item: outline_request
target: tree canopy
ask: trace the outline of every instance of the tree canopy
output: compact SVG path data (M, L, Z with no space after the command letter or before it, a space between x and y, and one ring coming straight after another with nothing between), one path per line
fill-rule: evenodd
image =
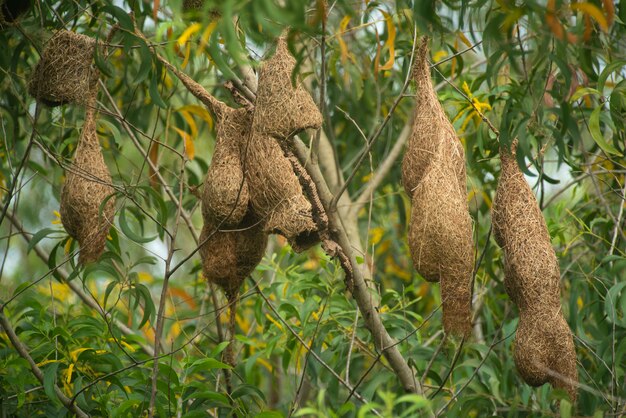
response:
M626 200L626 1L384 0L204 0L116 0L26 1L0 0L0 326L0 410L7 416L312 416L620 416L626 414ZM272 233L267 242L251 234L239 240L236 248L262 241L262 260L245 279L236 301L204 277L200 247L215 234L234 234L262 221L205 231L204 181L230 121L224 109L253 117L257 96L276 94L278 87L264 88L263 64L283 46L294 59L288 82L283 77L281 87L309 93L320 119L294 134L266 134L282 160L253 166L275 171L284 164L303 194L316 223L329 227L306 236ZM407 238L413 202L402 185L401 161L411 134L418 88L412 73L421 39L430 48L427 57L433 87L465 153L467 197L473 240L471 334L464 338L444 333L440 285L426 281L414 268ZM505 286L505 253L494 239L491 211L501 170L501 157L516 139L516 165L535 195L560 267L560 309L573 335L578 375L576 402L561 388L527 385L516 369L514 357L519 311ZM99 183L107 196L91 209L101 217L111 211L112 225L103 235L104 251L94 262L79 262L80 246L61 223L62 189L72 176L101 180L84 187L93 196ZM74 159L89 124L111 178L106 181ZM49 69L35 77L37 66L61 30L76 35L89 46L81 61L72 61L74 51L67 47L48 55ZM271 193L268 179L248 185L250 197ZM72 100L54 100L41 89L62 86ZM227 263L228 242L211 246L211 255ZM282 107L276 116L286 118L298 103ZM231 189L239 201L244 187Z

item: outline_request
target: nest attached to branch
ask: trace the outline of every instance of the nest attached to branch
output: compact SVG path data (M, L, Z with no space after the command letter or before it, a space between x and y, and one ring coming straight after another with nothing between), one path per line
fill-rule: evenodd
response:
M312 205L305 196L291 164L284 154L279 144L274 138L253 132L247 146L247 152L242 158L245 165L245 173L249 188L251 204L255 212L264 220L266 233L277 233L286 237L289 241L294 251L299 252L309 248L319 242L318 228L313 218Z
M249 193L248 184L244 177L240 152L240 146L249 135L252 121L252 113L244 109L233 109L224 107L218 116L217 125L217 139L213 158L205 179L202 198L203 217L212 219L227 226L233 226L240 223L248 211Z
M412 131L402 163L402 182L407 193L412 199L412 211L408 237L412 258L417 271L428 281L441 282L441 294L443 306L443 321L446 332L458 335L468 335L471 330L471 282L473 270L474 248L472 234L472 224L467 203L465 157L463 148L437 97L431 82L428 60L428 38L424 37L418 49L413 70L413 76L417 85L416 103Z
M62 190L60 211L62 223L70 236L77 240L80 246L79 263L84 264L95 261L99 258L104 250L109 229L113 221L115 209L115 198L111 196L101 210L101 206L104 200L114 192L110 172L104 161L96 130L96 103L95 96L98 90L94 89L90 96L90 103L87 107L85 119L78 142L71 167L67 174Z
M306 129L319 129L322 124L322 116L312 97L300 81L296 81L295 87L292 81L292 75L297 61L289 52L285 36L281 36L278 40L275 53L272 57L261 64L259 74L259 85L255 104L254 129L257 133L272 136L279 139L286 139Z
M441 295L443 306L443 321L446 332L457 335L468 335L471 330L471 280L473 271L474 249L472 237L472 224L468 210L466 192L459 190L454 170L455 148L453 141L457 138L449 138L441 145L449 145L437 151L438 158L431 162L429 171L421 180L414 192L412 200L412 213L409 228L408 242L415 268L427 281L441 282Z
M57 106L69 103L85 104L98 81L99 71L92 65L96 41L90 37L65 30L60 30L48 41L30 79L28 89L30 94L39 101L49 106Z
M518 165L515 155L517 144L515 140L510 151L501 147L501 173L492 209L493 228L495 240L504 250L505 286L507 292L520 311L520 318L515 341L515 359L518 370L528 384L535 386L550 382L553 386L565 388L574 402L576 398L576 384L577 380L576 359L572 334L561 312L559 281L560 277L559 266L544 219L535 197Z

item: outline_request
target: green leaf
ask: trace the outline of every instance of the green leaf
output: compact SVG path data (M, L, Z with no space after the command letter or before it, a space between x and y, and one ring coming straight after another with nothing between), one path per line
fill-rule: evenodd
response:
M119 215L118 222L122 231L127 237L133 241L141 244L150 242L157 238L157 236L146 237L138 234L132 230L130 226L126 215L127 207L122 207L120 211L119 210Z
M44 377L43 382L44 390L49 399L55 404L60 405L61 403L54 389L58 367L59 367L59 362L54 362L47 366L44 373Z
M614 71L623 69L626 65L626 60L622 60L613 62L606 66L603 70L598 78L598 89L601 93L603 91L605 83L609 75Z
M570 104L575 102L584 96L589 94L593 95L602 96L601 92L593 88L587 87L583 88L581 88L575 91L575 92L571 97L569 100Z
M154 73L150 81L149 92L151 98L153 103L157 105L159 107L164 109L167 108L167 105L163 100L160 95L158 91L158 87L157 80L158 78Z
M130 32L134 32L133 24L132 20L128 14L124 10L117 6L111 5L105 5L104 10L114 17L119 23L122 28Z
M600 115L602 110L602 106L597 106L593 111L590 117L589 122L589 129L593 139L601 149L607 153L621 156L620 151L607 142L602 133L600 127Z
M27 252L28 253L43 239L49 235L56 232L59 232L59 230L52 228L46 228L41 230L34 234L28 243Z

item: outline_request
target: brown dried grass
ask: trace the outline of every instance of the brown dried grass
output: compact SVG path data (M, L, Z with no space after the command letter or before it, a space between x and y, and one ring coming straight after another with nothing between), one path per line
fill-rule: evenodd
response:
M292 82L292 74L295 68L296 60L290 53L284 35L278 39L275 53L272 57L261 64L259 74L259 84L255 106L254 129L259 134L272 136L279 139L287 139L305 129L319 129L322 124L322 116L311 96L300 81L296 81L295 87Z
M437 158L431 162L429 171L422 179L414 191L412 202L412 213L409 228L408 240L412 258L416 269L426 280L434 282L440 281L443 307L443 321L446 332L457 335L468 335L471 330L471 281L473 269L474 251L472 236L472 224L468 210L466 192L459 189L454 170L455 144L456 138L447 138L436 154Z
M60 30L48 41L29 81L29 93L40 102L50 106L56 106L69 103L85 104L90 92L98 82L99 73L97 69L92 66L94 51L96 43L93 38L65 30Z
M214 219L218 223L222 223L226 226L233 226L240 223L248 210L249 194L248 185L244 177L240 152L240 146L249 135L252 121L252 113L244 109L237 109L225 108L220 114L216 122L217 130L217 138L213 158L205 179L202 198L203 217Z
M515 339L515 359L518 370L527 383L536 386L548 383L567 390L573 402L576 398L576 385L571 382L577 382L576 357L572 334L561 312L559 283L560 279L559 266L544 219L535 197L518 165L515 156L516 140L511 151L501 147L501 173L492 209L494 237L505 253L505 289L520 311L520 320ZM561 379L549 373L550 370L565 377Z
M413 262L417 270L426 280L434 282L440 281L443 307L443 321L446 332L458 335L468 335L471 330L471 283L474 255L472 233L472 222L469 214L467 202L465 159L464 150L440 103L432 85L428 60L428 38L423 38L416 54L413 74L417 87L415 112L411 136L402 163L402 179L405 190L412 198L412 213L409 228L408 240Z
M79 242L80 247L79 262L83 264L96 261L104 250L109 228L112 223L115 209L115 198L109 198L100 215L99 211L102 202L114 192L111 183L111 176L102 154L96 130L96 101L94 88L86 113L85 119L71 166L62 189L60 212L62 222L68 234Z
M265 231L269 233L275 233L285 236L289 241L295 251L300 252L313 245L317 242L314 238L316 234L317 227L313 219L312 206L305 196L291 164L274 138L253 132L249 141L246 154L242 159L245 163L245 175L249 186L250 200L253 210L265 221Z

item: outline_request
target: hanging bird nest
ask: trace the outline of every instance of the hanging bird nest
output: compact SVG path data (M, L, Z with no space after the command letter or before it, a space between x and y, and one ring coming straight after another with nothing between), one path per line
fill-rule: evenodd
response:
M250 201L255 213L264 220L266 232L281 234L288 239L294 251L299 252L309 248L319 242L319 238L317 234L318 228L313 218L312 205L307 199L289 161L275 139L253 132L241 155L245 166L245 174L250 195Z
M50 106L56 106L69 103L85 104L86 100L98 81L99 73L97 69L92 66L96 42L93 38L65 30L60 30L48 41L29 81L29 93L40 102Z
M233 226L240 223L248 210L249 194L248 185L244 177L240 152L240 146L244 138L248 138L252 121L252 113L244 109L233 109L224 107L216 122L217 130L217 138L214 155L204 183L202 200L203 215L227 226Z
M295 86L292 81L292 75L295 69L296 61L289 51L285 37L281 36L278 40L275 54L261 64L259 74L259 85L255 104L254 129L259 134L272 136L279 139L289 138L305 129L319 129L322 124L322 116L311 96L300 81L296 81Z
M520 318L515 341L515 360L519 373L527 383L535 387L550 382L553 386L566 389L572 401L576 400L576 384L577 380L576 357L572 334L561 312L559 264L551 244L549 233L539 206L519 167L515 156L517 141L513 142L511 151L501 147L501 173L492 209L493 228L495 240L504 250L505 289L520 311Z
M469 335L471 328L471 283L474 257L472 233L472 224L467 203L465 157L464 150L433 89L428 61L428 39L424 36L416 54L413 76L417 85L416 102L411 136L402 163L402 179L405 190L412 199L412 213L409 228L408 241L415 268L427 281L441 282L441 295L443 306L443 320L445 332L457 335Z
M96 103L95 96L97 89L90 95L90 103L87 107L85 119L71 166L67 173L65 182L62 189L60 211L62 223L70 236L77 240L80 246L79 262L83 264L96 261L104 250L109 228L112 223L115 209L115 197L109 198L101 210L102 202L114 192L110 173L104 161L96 130Z
M473 269L474 249L472 238L472 223L468 211L466 193L460 191L454 169L454 144L446 140L447 147L442 147L437 158L432 162L429 170L414 191L412 202L412 213L409 228L408 242L415 268L427 281L441 282L441 295L443 306L443 321L446 332L457 335L467 335L471 329L471 281Z

